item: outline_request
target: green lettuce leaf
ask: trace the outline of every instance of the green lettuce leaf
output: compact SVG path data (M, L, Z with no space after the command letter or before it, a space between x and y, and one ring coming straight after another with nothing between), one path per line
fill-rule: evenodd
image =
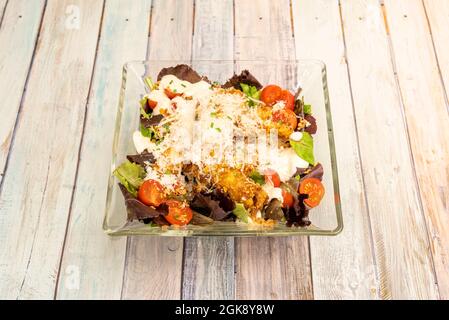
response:
M262 175L257 171L253 171L249 176L253 181L260 185L266 184L265 183L265 177Z
M243 205L244 204L236 203L235 209L232 211L234 215L242 221L242 222L247 223L249 222L249 214Z
M144 110L146 110L146 107L148 99L145 95L140 101L140 112L142 117L146 119L149 119L151 117L151 113L148 113Z
M312 113L312 106L309 104L305 104L303 107L303 112L304 114L308 114L311 115Z
M143 136L152 139L155 135L154 129L151 127L147 128L143 125L141 123L140 127L140 131Z
M313 145L313 139L311 135L310 134L306 132L302 132L302 137L300 141L295 141L290 139L290 144L298 156L309 163L313 165L315 164Z
M254 86L249 86L249 85L244 83L240 83L240 85L244 94L249 98L249 104L250 106L254 106L254 100L259 100L260 98L260 91Z
M143 183L143 179L145 175L145 171L144 168L127 160L114 170L113 175L117 177L122 185L134 196L137 197L137 191L142 183Z
M147 86L151 91L155 89L155 85L151 78L152 77L146 77L144 80L144 81Z

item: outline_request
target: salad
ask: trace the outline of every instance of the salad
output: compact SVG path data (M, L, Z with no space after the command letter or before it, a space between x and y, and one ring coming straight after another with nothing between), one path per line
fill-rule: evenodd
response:
M279 223L302 227L310 225L309 210L319 205L325 193L322 183L323 166L315 160L313 137L317 130L317 123L312 114L312 107L299 98L300 89L293 93L275 84L262 85L247 69L238 75L234 74L225 84L214 82L200 75L189 66L183 64L162 69L155 80L144 79L149 92L140 99L140 128L133 133L133 142L136 152L127 156L127 160L115 169L113 173L119 180L119 186L124 196L129 221L137 220L155 226L178 228L189 224L204 225L222 221L268 226L273 226Z

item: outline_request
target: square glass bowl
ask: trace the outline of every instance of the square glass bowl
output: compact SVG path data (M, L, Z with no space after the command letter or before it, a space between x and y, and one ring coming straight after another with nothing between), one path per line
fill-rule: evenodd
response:
M104 231L111 235L146 235L169 236L273 236L316 235L329 236L338 234L343 227L334 139L329 101L325 66L323 62L315 60L296 60L264 61L260 60L208 61L201 60L189 61L139 61L126 63L123 68L121 88L115 128L112 155L111 174L108 185L105 216L103 226ZM128 222L124 199L118 186L118 180L112 175L112 171L126 159L126 155L135 153L132 136L139 127L140 106L139 101L148 91L143 78L150 76L154 81L162 68L174 66L180 64L191 65L201 75L206 76L212 81L223 83L235 73L239 74L242 70L248 69L263 85L276 84L295 93L301 87L300 97L304 97L305 103L312 105L312 113L317 120L318 130L314 137L315 160L323 165L324 171L323 183L325 188L325 195L319 206L311 210L309 217L312 223L309 227L288 227L282 223L270 228L241 223L229 222L215 222L210 225L202 226L188 225L184 227L162 229L138 221Z

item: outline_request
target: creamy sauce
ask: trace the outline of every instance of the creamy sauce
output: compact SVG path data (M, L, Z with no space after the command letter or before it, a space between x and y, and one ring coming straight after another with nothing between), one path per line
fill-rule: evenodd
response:
M272 199L277 199L283 202L282 189L280 188L274 187L271 183L267 183L262 186L262 187L267 194L268 196L268 202Z
M159 125L169 126L169 131L161 142L156 145L138 131L134 132L133 139L137 152L141 153L146 149L155 156L157 171L164 172L171 166L187 161L198 165L200 169L207 164L215 164L224 162L233 167L239 164L253 163L259 172L269 169L275 170L279 174L281 181L286 181L294 175L298 168L307 168L309 164L298 156L292 148L266 148L261 141L265 134L265 121L258 116L257 108L248 107L246 95L228 92L213 87L207 81L200 81L194 84L179 79L172 75L165 75L159 83L159 88L148 94L148 98L152 101L157 102L157 107L153 110L153 114L159 114L164 108L164 118ZM280 188L273 188L267 191L271 199L276 198L282 201L282 194ZM236 137L246 138L245 156L241 157L239 142ZM302 138L301 132L295 132L289 137L293 140L298 141ZM179 95L170 100L165 92L165 88ZM274 109L286 107L284 102L275 103ZM247 155L251 149L255 150L253 159ZM161 177L159 179L172 179L173 177Z
M145 150L147 149L149 151L151 150L154 144L152 142L149 138L143 136L140 131L135 131L133 134L133 140L136 151L140 154L141 153Z
M281 181L286 181L290 179L296 172L298 168L306 168L309 166L308 162L300 158L295 152L292 148L287 148L283 149L271 149L268 151L269 153L265 163L260 164L258 169L260 173L267 169L271 169L276 171L279 175Z

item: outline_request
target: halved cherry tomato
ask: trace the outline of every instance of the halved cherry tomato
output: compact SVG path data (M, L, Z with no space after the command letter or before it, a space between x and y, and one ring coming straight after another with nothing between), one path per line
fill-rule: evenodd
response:
M291 130L295 130L297 125L297 120L296 115L292 110L288 109L282 109L274 112L272 116L272 120L275 122L281 122L287 125L293 129Z
M148 106L152 109L154 110L155 109L157 105L157 101L155 101L148 99L147 102Z
M319 179L315 178L305 178L300 184L299 189L299 193L302 194L308 195L308 198L304 200L304 202L307 206L311 207L315 207L319 204L323 197L325 192L324 187Z
M268 169L264 171L265 181L265 183L269 183L273 185L275 187L279 187L281 183L280 177L276 171L271 169Z
M260 97L261 101L263 101L266 105L271 106L275 104L279 99L281 95L282 91L282 90L279 86L275 85L266 85L261 92Z
M294 200L293 195L289 192L283 189L282 188L283 205L281 205L285 208L288 208L293 206L294 204Z
M158 181L150 179L143 182L138 191L138 199L142 202L147 205L156 206L156 207L163 203L166 199L165 195L164 188Z
M164 91L168 98L171 99L175 98L176 96L180 96L181 94L182 93L177 93L172 91L171 89L167 87L167 88L164 89Z
M284 101L285 103L285 109L294 110L294 96L287 90L283 90L279 98L279 101Z
M186 203L175 200L167 200L166 203L168 207L168 213L165 217L166 220L171 224L181 225L185 225L189 223L191 220L193 216L193 212L192 211Z

